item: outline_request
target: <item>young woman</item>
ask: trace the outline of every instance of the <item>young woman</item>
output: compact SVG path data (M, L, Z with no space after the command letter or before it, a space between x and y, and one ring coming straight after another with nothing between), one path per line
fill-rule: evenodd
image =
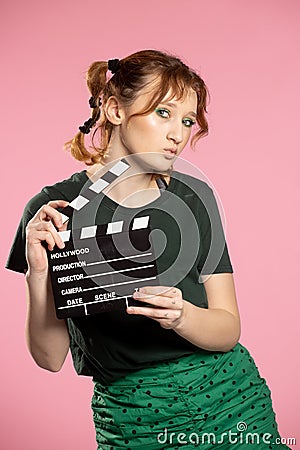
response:
M207 134L206 110L208 91L202 79L177 58L158 51L139 51L123 59L92 63L87 74L87 82L90 93L91 117L80 127L80 131L68 145L75 159L86 162L88 168L53 186L47 186L27 203L6 267L25 274L28 311L26 326L28 347L37 365L51 371L60 370L70 348L77 374L92 377L94 382L92 405L98 449L150 449L203 448L244 449L250 445L257 449L288 448L280 442L269 389L246 348L239 343L240 321L235 292L232 267L216 202L211 188L204 182L186 174L173 170L173 163L187 144L194 128L192 142ZM124 219L148 214L154 228L161 232L152 236L158 246L163 232L166 241L156 260L160 285L146 285L133 295L136 304L120 310L64 320L57 319L49 275L46 247L63 249L65 245L58 231L66 230L60 211L81 193L84 186L124 157L130 164L130 170L100 194L100 205L94 215L94 224L110 223L116 212ZM84 139L94 126L93 149L89 152Z

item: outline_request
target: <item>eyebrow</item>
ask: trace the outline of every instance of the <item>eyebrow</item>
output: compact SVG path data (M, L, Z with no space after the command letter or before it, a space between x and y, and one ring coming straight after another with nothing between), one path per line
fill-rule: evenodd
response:
M162 102L162 104L164 104L168 106L177 108L177 107L176 103L170 102ZM191 111L188 113L187 114L192 116L196 118L197 116L197 114L195 112Z

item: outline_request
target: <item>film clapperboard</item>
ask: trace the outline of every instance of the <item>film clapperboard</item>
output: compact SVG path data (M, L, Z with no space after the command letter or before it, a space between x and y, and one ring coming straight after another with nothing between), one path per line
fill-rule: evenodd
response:
M150 217L146 215L141 217L136 217L128 223L119 221L58 232L65 243L65 248L59 249L56 245L52 251L47 250L49 269L57 317L61 319L82 316L110 311L141 303L133 299L132 294L138 288L148 285L159 285L157 269L151 237ZM130 167L126 160L122 159L115 164L100 178L85 189L61 212L63 223L67 222L76 211L80 211L96 196ZM158 178L157 183L160 191L165 190L167 185L163 178Z

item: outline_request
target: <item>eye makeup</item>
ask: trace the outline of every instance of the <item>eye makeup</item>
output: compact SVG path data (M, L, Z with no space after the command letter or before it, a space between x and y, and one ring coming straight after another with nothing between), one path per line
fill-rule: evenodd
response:
M195 120L193 120L189 118L184 118L182 121L182 122L185 126L189 128L190 127L191 127L196 124Z
M171 113L170 112L168 109L161 107L155 109L156 114L163 118L170 118ZM182 121L182 122L185 126L189 128L193 126L196 122L196 121L188 117L185 117Z
M165 118L169 118L170 116L170 111L165 108L161 108L163 107L159 108L156 108L155 111L159 116Z

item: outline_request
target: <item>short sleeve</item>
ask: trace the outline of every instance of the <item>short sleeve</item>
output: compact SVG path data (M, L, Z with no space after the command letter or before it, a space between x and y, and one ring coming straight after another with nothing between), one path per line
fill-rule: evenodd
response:
M22 273L26 273L28 266L25 254L26 231L26 227L28 223L36 213L43 204L48 203L50 199L48 195L44 192L40 192L28 202L24 209L23 214L16 232L5 267L10 270Z
M230 258L227 244L221 219L215 196L211 188L207 184L207 187L201 195L200 220L200 258L198 268L200 275L206 275L220 273L233 273L233 269Z

